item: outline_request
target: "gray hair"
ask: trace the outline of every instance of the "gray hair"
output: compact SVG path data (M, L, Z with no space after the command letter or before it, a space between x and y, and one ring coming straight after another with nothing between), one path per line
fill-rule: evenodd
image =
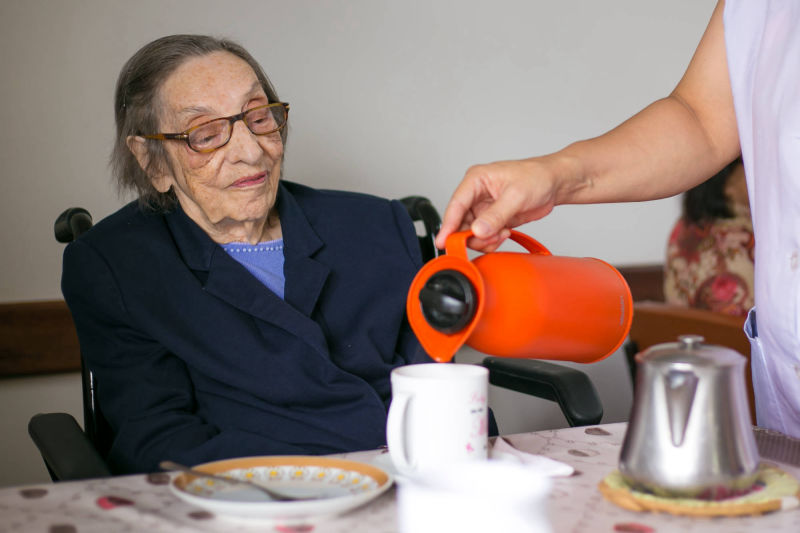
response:
M239 44L229 40L202 35L173 35L160 38L144 46L131 57L123 67L118 78L115 93L115 106L116 138L111 157L111 165L117 188L121 191L132 190L137 194L141 206L163 212L175 207L177 200L172 190L162 193L155 189L150 178L153 172L166 166L166 153L162 141L146 140L148 159L147 169L143 170L127 144L127 137L155 133L159 126L159 113L158 96L160 88L169 76L187 60L220 51L228 52L244 60L253 70L270 102L280 101L269 79L257 61ZM288 127L284 127L280 134L285 145Z

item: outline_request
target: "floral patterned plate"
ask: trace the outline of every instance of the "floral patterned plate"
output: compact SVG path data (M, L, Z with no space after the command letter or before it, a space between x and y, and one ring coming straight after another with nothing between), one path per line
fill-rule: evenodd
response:
M309 500L281 501L271 500L265 493L245 486L221 483L183 473L176 475L169 486L180 499L219 515L233 518L274 520L284 522L307 522L311 519L342 513L364 504L386 491L393 483L392 476L380 468L370 464L334 458L311 456L265 456L223 460L194 466L200 471L243 479L265 485L282 493L292 496L315 497Z

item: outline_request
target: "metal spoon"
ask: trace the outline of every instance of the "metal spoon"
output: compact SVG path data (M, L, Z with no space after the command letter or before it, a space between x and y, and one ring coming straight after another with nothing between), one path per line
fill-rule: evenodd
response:
M260 491L266 494L272 499L278 501L293 501L317 499L317 496L291 496L277 492L257 483L241 479L234 478L230 478L205 472L171 461L163 461L158 464L164 470L174 470L181 471L199 477L212 479L220 482L237 485L243 485Z

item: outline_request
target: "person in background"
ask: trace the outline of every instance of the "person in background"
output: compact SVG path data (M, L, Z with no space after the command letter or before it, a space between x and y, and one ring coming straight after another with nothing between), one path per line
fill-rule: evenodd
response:
M139 197L80 236L64 251L62 289L76 326L84 360L97 379L96 396L113 434L110 450L102 450L113 473L153 472L164 459L191 465L227 457L282 454L324 454L375 448L384 444L391 369L401 365L429 361L404 317L406 292L423 259L414 227L402 203L355 193L318 190L282 179L289 105L281 100L260 65L238 43L201 35L172 35L153 41L136 52L120 71L115 97L116 139L111 161L119 188L135 192Z
M740 157L710 179L684 193L682 216L676 223L669 237L665 265L664 293L666 302L738 316L744 317L753 305L754 249L754 238L743 165Z
M511 227L546 216L556 205L650 200L674 196L702 182L741 155L748 184L755 239L755 306L744 325L750 341L758 425L800 438L800 156L800 3L795 0L719 0L705 33L682 79L670 95L658 100L606 134L570 145L554 154L515 161L503 161L470 168L450 200L436 244L442 248L451 232L470 228L475 235L469 246L486 251L494 249L508 236Z

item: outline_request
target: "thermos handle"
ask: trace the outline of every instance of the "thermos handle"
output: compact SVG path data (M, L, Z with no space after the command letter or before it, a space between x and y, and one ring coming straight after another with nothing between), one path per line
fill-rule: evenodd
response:
M527 250L533 254L546 255L552 255L550 251L546 247L536 240L525 234L512 229L510 238L522 246Z
M396 465L399 471L409 471L413 469L413 464L408 458L408 451L405 445L406 440L405 437L407 431L406 422L408 405L411 400L411 395L404 393L398 393L393 395L387 419L387 427L386 431L388 450L393 463Z
M466 241L475 234L470 230L467 230L451 234L447 239L446 244L446 255L457 257L467 260L467 250ZM546 247L536 240L525 234L515 230L511 230L510 239L516 242L522 246L528 251L533 254L546 255L552 255L550 251Z

